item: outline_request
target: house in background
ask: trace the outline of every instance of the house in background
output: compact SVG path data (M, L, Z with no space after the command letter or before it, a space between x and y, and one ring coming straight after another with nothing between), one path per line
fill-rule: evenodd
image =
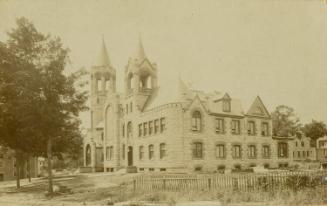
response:
M327 136L323 136L325 137L318 138L316 142L317 150L317 160L321 163L323 168L327 169Z
M294 139L292 143L293 145L293 159L296 161L300 161L309 160L313 161L317 160L316 147L312 146L311 143L311 138L307 137L303 135L299 135L298 137L294 137Z
M14 152L11 150L0 146L0 181L12 180L16 179L16 161ZM39 163L38 158L34 157L31 157L23 163L20 170L21 174L20 175L21 178L28 178L28 164L30 167L30 173L31 171L30 177L37 177L39 174Z

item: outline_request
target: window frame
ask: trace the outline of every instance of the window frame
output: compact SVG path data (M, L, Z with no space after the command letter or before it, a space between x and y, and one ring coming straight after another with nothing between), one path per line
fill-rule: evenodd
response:
M199 141L196 141L192 143L192 158L195 159L204 159L204 146L203 142Z
M261 125L261 136L268 137L266 136L270 136L270 132L269 129L270 127L268 122L262 122ZM265 126L266 124L266 128L265 130Z
M254 120L249 120L247 123L247 134L250 136L255 136L256 134L256 125Z
M200 111L198 110L196 110L192 112L191 121L191 127L192 131L197 132L201 132L202 128L202 115Z
M147 136L148 135L147 126L148 128L147 122L144 122L143 125L143 136Z
M149 131L148 130L149 135L152 135L153 131L153 121L149 121L148 124L148 129Z
M233 144L232 147L232 155L233 159L242 159L242 145L240 144ZM238 148L238 150L235 149Z
M216 159L225 159L226 157L226 145L223 143L218 143L217 145L216 143L215 151L216 155ZM222 148L222 153L221 151Z
M160 118L160 132L163 133L166 129L166 121L165 117L161 117L163 118Z
M139 147L139 160L143 160L144 158L144 146L142 145L140 146Z
M160 143L159 148L159 155L160 159L162 159L166 157L166 144L164 143Z
M139 124L138 125L138 136L141 137L142 137L143 133L143 124L141 123Z
M249 159L256 159L257 157L257 149L255 144L249 144L247 150L248 148L248 155L247 155Z
M154 122L154 134L157 134L159 131L159 119L155 119Z
M241 127L240 129L241 125L241 121L240 120L232 119L231 122L231 134L234 135L240 135L241 133Z
M285 142L278 142L278 146L277 144L278 150L277 148L278 152L278 158L288 158L289 156L289 147L287 143ZM286 153L286 154L283 153L287 152Z
M216 123L215 132L218 134L224 134L225 132L225 122L224 118L215 118Z
M270 158L271 153L270 149L271 151L270 146L271 145L263 145L262 148L262 157L266 159ZM267 154L265 148L269 148L267 150Z
M152 144L151 143L148 147L149 160L153 160L154 158L154 145Z

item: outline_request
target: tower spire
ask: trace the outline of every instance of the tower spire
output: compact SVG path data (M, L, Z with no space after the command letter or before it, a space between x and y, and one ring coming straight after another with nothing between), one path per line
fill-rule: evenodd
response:
M139 37L139 44L137 50L136 57L138 60L140 62L146 58L146 56L143 45L141 35Z
M102 42L99 54L96 63L95 61L95 66L111 66L110 60L108 54L105 43L104 37L102 34Z

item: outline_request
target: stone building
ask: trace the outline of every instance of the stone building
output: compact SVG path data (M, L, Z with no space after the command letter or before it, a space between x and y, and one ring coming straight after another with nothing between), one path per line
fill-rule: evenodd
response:
M98 60L91 69L91 127L84 141L84 152L85 166L82 171L116 171L123 167L131 171L216 171L228 169L243 169L255 166L274 167L281 167L288 166L292 160L292 156L289 151L290 143L287 139L272 139L272 119L259 95L255 98L250 108L244 110L240 100L232 97L228 93L199 91L191 88L179 78L173 78L169 81L158 83L158 66L148 58L140 40L135 57L130 57L124 71L124 91L119 93L116 89L116 70L110 62L104 42L103 42Z

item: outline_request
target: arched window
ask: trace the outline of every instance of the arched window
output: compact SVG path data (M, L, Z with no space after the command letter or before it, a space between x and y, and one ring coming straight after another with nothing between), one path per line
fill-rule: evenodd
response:
M152 79L150 75L148 74L140 76L140 85L139 85L141 89L151 89L152 87Z
M127 137L132 137L132 123L130 122L128 122L127 127Z
M202 122L201 113L198 111L194 111L192 115L192 130L195 131L199 131L201 130L201 126Z
M127 88L131 90L132 89L134 88L134 77L132 73L131 72L128 76L127 81Z
M87 145L86 147L85 154L85 158L86 162L85 160L86 166L90 166L91 164L91 149L90 145Z

